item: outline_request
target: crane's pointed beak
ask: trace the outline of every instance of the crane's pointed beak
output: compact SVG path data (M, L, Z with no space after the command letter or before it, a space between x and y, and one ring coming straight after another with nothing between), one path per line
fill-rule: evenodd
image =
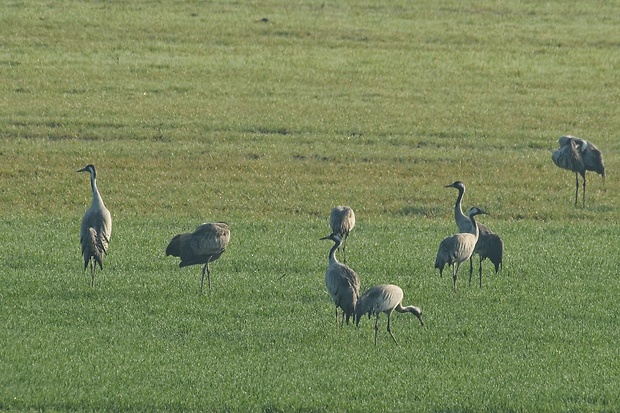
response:
M328 239L331 240L331 235L327 236L320 238L320 240L324 240Z
M77 172L81 172L88 171L87 167L85 167L83 168L76 171Z

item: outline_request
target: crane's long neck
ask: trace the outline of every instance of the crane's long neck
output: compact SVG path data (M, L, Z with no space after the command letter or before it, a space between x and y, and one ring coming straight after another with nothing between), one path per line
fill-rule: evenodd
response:
M473 232L471 232L475 235L475 239L478 240L479 236L479 230L475 219L475 215L470 215L469 218L473 227Z
M421 309L412 305L404 307L399 303L395 309L397 312L404 313L413 313L419 320L422 325L424 325L424 323L422 319L422 313Z
M335 263L339 263L335 255L337 249L340 247L341 243L341 242L334 241L336 242L330 251L329 256L329 261L330 265Z
M454 210L455 220L458 222L460 218L466 217L462 210L462 198L463 200L465 190L461 187L457 187L459 194L456 201Z
M97 188L95 175L91 172L91 186L93 194L93 202L92 200L93 205L104 205L103 201L99 192Z

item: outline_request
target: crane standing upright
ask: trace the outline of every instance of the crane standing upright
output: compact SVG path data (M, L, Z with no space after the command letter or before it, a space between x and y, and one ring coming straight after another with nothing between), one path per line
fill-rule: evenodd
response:
M90 176L93 198L91 206L85 213L81 221L80 236L81 247L84 265L85 270L90 262L91 274L91 286L94 286L95 280L95 271L97 263L102 270L103 257L107 252L110 240L112 229L112 220L110 212L105 206L97 187L96 182L96 170L94 165L90 164L76 172L89 172Z
M341 327L344 323L345 315L347 324L349 323L349 319L354 315L355 306L359 296L360 282L359 276L350 268L346 265L339 262L335 256L336 250L340 247L342 240L340 235L333 233L328 236L321 238L332 240L334 244L329 253L329 265L326 271L325 278L326 287L335 305L336 324L338 324L338 308L341 308L342 312Z
M456 292L456 286L459 268L462 263L470 258L473 253L477 241L479 236L479 231L474 216L487 213L477 207L473 207L468 211L468 215L475 233L463 232L447 237L441 241L436 257L435 268L440 269L440 277L442 277L444 266L447 264L452 267L453 275L453 291Z
M209 267L209 263L218 259L226 249L230 239L230 226L226 223L219 222L215 223L204 223L197 227L193 233L184 233L174 236L166 248L166 256L170 255L182 258L179 267L182 267L199 264L203 264L201 284L200 291L203 291L204 280L206 271L208 278L208 288L211 289L211 275Z
M342 239L343 260L346 264L346 246L347 240L351 231L355 225L355 215L353 209L347 206L335 206L330 213L330 226L332 230L332 233L338 234Z
M474 253L479 255L479 275L480 289L482 286L482 261L487 258L494 264L496 274L503 265L503 242L500 237L483 224L478 222L479 237L474 250ZM454 216L459 232L468 232L473 233L473 228L470 219L462 211L462 201L465 191L465 186L461 181L457 181L444 187L450 187L458 189L459 193L454 208ZM471 283L473 268L473 253L469 260L470 264L470 275L469 282Z
M575 172L576 185L575 196L575 208L577 205L578 199L579 181L578 176L581 175L583 180L582 205L585 209L586 175L586 171L593 171L602 176L604 183L605 175L605 167L603 162L602 153L594 144L585 140L569 135L559 137L560 148L556 150L552 153L552 161L559 167L570 171Z

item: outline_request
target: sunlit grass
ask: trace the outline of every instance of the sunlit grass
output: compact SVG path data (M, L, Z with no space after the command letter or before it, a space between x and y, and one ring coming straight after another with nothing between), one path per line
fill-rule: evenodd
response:
M260 3L14 2L0 6L0 194L1 272L0 410L17 411L542 411L614 411L618 405L617 308L616 243L618 207L618 97L617 13L613 4L412 2L355 1L286 3L274 0ZM327 234L329 208L342 203L353 207L358 219L348 251L349 264L360 274L363 289L386 281L403 287L406 303L422 307L426 323L422 328L414 317L396 314L392 326L400 345L392 343L381 316L377 348L373 344L373 319L338 330L323 280L330 243L318 239ZM440 240L456 231L451 212L457 191L442 187L457 179L466 182L465 206L478 205L490 213L483 220L505 240L504 268L497 276L486 263L482 289L468 283L468 265L462 267L455 295L449 277L440 278L432 263ZM165 246L173 235L214 219L230 223L232 236L228 251L213 265L213 291L199 295L200 267L178 268L178 260L164 256ZM110 251L92 289L81 264L78 237L79 220L92 200L88 178L75 172L90 162L98 167L98 186L115 222ZM603 151L608 173L606 182L589 173L586 209L573 207L574 175L554 166L550 158L559 136L568 132L593 141Z
M453 294L449 277L441 279L431 265L438 240L453 227L419 219L385 219L375 224L361 222L350 239L349 263L361 276L363 289L382 282L398 283L405 291L405 302L423 307L426 325L421 328L415 318L395 314L392 328L401 345L396 347L385 330L385 317L381 317L378 346L373 345L373 321L363 319L359 328L336 329L332 305L322 283L330 243L317 240L327 229L326 221L290 219L280 225L242 221L234 225L230 249L213 266L213 291L199 295L199 267L179 269L175 260L162 256L168 233L173 233L171 221L135 219L118 226L113 246L93 290L86 274L81 272L77 242L72 242L71 220L16 220L3 224L3 233L12 235L11 265L4 265L3 312L8 319L3 336L3 409L99 410L229 410L326 410L406 409L412 402L422 410L604 410L618 402L612 379L620 370L613 356L617 339L615 298L618 293L611 245L603 239L583 241L581 255L574 251L572 239L590 228L586 225L570 226L506 223L500 227L507 246L504 269L496 276L486 264L483 290L468 284L466 265L460 275L458 293ZM600 230L599 237L610 239L617 229ZM41 232L36 249L26 241Z

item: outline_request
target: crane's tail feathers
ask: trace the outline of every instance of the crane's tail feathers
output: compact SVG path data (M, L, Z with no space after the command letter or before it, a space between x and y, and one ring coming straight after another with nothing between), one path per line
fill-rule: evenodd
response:
M440 273L440 278L442 278L444 268L446 264L446 262L445 261L438 258L437 260L436 258L435 267L437 269L439 269Z
M491 262L494 264L496 273L498 272L500 267L503 268L503 243L500 237L495 234L491 235L492 240L488 244L488 248L487 255Z
M103 257L105 253L105 247L102 240L98 239L97 232L94 228L90 227L87 234L81 239L81 243L82 251L84 262L84 269L86 269L91 259L102 268Z

